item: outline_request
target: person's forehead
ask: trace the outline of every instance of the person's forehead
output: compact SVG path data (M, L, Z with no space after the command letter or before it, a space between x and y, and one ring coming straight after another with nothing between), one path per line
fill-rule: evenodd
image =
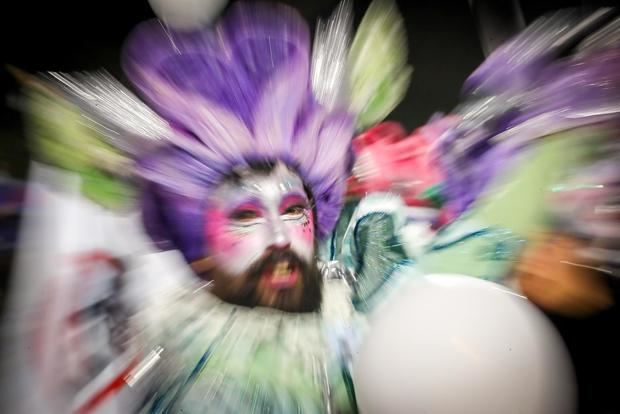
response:
M235 204L241 201L250 200L255 200L265 202L278 202L288 195L294 194L306 197L303 181L299 175L282 164L278 164L272 170L267 173L248 170L241 173L241 177L236 180L229 180L223 183L215 189L211 198L219 201L227 205Z

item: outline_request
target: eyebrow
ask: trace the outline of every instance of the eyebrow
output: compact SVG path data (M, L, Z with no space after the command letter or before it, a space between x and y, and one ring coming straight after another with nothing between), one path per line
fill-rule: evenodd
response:
M294 191L285 195L280 202L279 205L280 208L287 205L300 203L301 202L305 203L303 204L309 203L308 197L304 194L299 193L298 191Z
M262 210L263 206L262 202L257 198L252 196L244 199L241 201L231 205L230 207L226 209L228 215L236 211L241 210Z
M260 198L256 196L248 196L226 208L227 215L235 211L243 209L260 210L264 208L264 204ZM293 191L289 193L284 195L278 205L280 208L284 205L288 203L292 204L301 202L305 203L309 203L308 197L304 193L297 191Z

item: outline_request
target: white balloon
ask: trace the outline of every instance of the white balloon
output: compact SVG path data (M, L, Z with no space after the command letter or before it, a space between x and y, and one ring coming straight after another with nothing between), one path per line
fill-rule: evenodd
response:
M570 414L576 411L575 377L569 357L562 340L546 317L526 299L499 285L471 277L456 275L431 275L414 279L371 316L369 332L354 359L353 374L358 404L362 414L384 413L477 414Z
M182 30L189 30L204 26L212 22L223 9L228 2L225 0L149 0L149 3L155 14L165 23L172 28Z

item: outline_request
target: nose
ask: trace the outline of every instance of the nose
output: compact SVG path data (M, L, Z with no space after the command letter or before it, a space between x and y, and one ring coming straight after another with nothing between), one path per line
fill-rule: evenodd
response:
M290 248L291 242L289 235L282 220L278 217L273 221L272 234L271 248L280 249L282 250Z
M270 247L271 249L278 250L285 250L289 249L291 245L289 241L279 240L278 241L274 241Z

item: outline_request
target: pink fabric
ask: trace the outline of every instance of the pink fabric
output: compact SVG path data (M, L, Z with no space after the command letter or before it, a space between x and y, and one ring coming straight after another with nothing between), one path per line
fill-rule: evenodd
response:
M352 176L349 178L348 195L360 197L366 194L374 192L392 192L400 194L409 205L427 205L426 201L420 197L422 192L442 181L442 176L433 154L432 145L443 131L442 125L432 123L417 129L408 136L400 124L392 122L387 122L378 125L355 138L353 142L353 147L357 157Z

